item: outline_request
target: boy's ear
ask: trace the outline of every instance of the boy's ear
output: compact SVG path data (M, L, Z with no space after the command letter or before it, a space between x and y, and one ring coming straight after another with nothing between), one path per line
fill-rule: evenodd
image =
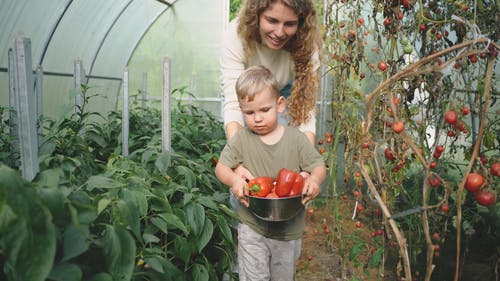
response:
M285 111L286 103L286 99L282 96L281 95L278 99L278 112L281 113Z

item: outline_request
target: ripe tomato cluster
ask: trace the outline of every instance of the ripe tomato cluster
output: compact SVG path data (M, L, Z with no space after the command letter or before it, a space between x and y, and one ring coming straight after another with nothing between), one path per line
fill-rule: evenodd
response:
M461 120L457 112L456 111L451 109L446 112L445 111L444 118L445 122L450 126L450 128L448 132L448 137L453 137L457 135L457 133L462 133L467 134L468 132L467 126L463 120ZM460 111L463 117L470 113L470 109L468 107L464 106Z
M467 191L473 193L475 199L478 204L485 206L490 206L496 203L496 196L495 192L491 190L487 187L488 183L484 176L478 172L472 172L467 175L465 182L465 187ZM493 177L500 177L500 162L494 162L490 167L490 172Z

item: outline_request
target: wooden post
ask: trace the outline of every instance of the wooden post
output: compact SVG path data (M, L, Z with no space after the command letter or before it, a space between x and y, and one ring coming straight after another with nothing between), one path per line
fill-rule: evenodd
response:
M74 63L74 74L73 78L75 91L76 91L74 100L75 106L75 112L78 112L78 108L81 108L83 105L83 98L82 85L85 78L85 74L83 69L82 62L81 60L75 60Z
M122 118L122 156L129 156L129 75L128 68L125 68L123 76L123 95Z
M12 139L11 146L11 155L13 155L12 162L8 163L13 167L20 167L20 161L16 158L20 153L20 145L18 131L19 133L17 112L18 108L18 97L16 91L16 85L15 64L14 53L11 47L8 52L8 64L9 86L9 122L10 134Z
M20 34L14 41L13 56L14 89L17 103L14 108L17 110L18 124L18 133L20 146L21 166L22 176L29 181L33 180L36 175L39 171L38 156L38 146L36 122L36 98L34 92L34 82L32 66L31 49L31 40Z
M143 72L142 87L141 95L142 103L142 108L146 109L147 93L147 72Z
M43 114L43 69L41 65L40 65L36 67L35 82L35 86L36 106L36 110L37 118L40 119L40 118ZM43 126L38 126L38 142L40 142L41 134L42 136Z
M163 151L171 151L171 111L170 104L171 82L171 62L169 58L165 57L163 61L163 70L162 99L162 147Z

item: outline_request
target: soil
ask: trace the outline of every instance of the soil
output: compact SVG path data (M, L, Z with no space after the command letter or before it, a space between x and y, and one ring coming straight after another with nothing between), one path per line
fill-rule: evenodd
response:
M396 276L397 260L393 257L397 256L396 248L389 246L393 244L382 229L380 228L382 217L378 215L373 205L368 202L357 202L363 206L363 210L357 213L353 220L353 213L357 201L344 196L343 200L339 200L338 205L334 207L333 200L316 199L309 204L306 219L306 227L303 239L302 250L296 269L296 281L314 281L375 280L399 280Z

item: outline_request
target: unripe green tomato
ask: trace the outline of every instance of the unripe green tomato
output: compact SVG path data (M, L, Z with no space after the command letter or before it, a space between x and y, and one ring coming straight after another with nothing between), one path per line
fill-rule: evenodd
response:
M406 37L402 37L400 41L401 45L406 46L407 46L409 42L407 38Z
M406 54L411 54L413 52L413 48L412 46L408 44L409 45L405 45L403 48L403 52Z

